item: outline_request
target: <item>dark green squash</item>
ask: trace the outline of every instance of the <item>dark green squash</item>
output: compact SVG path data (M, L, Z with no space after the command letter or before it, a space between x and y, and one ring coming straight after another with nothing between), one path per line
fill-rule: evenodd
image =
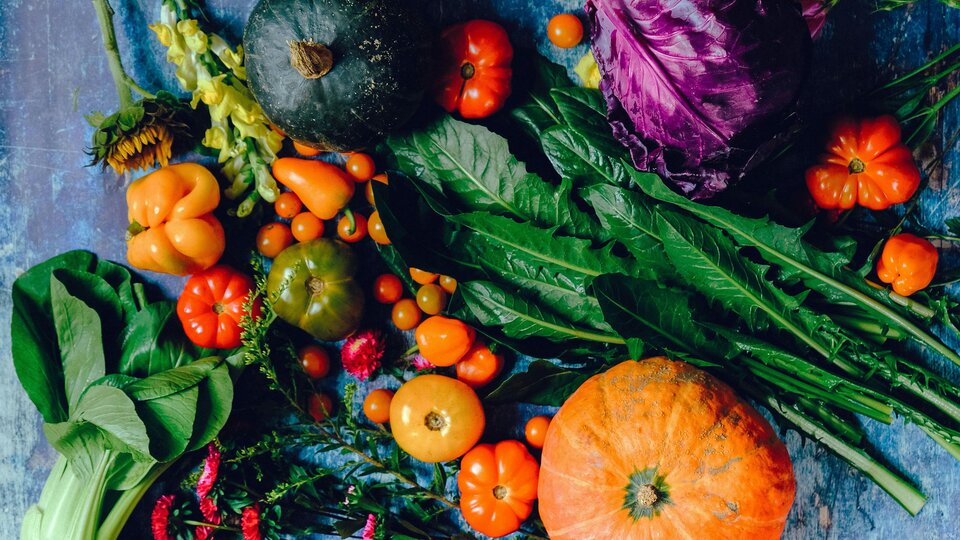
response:
M245 61L250 86L269 120L293 139L322 150L342 151L359 149L406 122L416 110L429 83L433 38L420 17L401 0L260 0L254 8L245 28L244 39Z

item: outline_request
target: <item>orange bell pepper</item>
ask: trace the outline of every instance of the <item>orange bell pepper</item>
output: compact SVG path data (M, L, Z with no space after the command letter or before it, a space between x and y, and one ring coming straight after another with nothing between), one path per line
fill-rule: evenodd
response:
M919 187L920 174L911 152L900 140L900 126L892 115L858 120L843 117L834 125L827 147L827 152L821 159L821 163L813 166L806 171L806 183L810 193L818 206L825 209L850 209L856 204L875 210L881 210L907 201Z
M475 339L475 332L473 328L459 320L442 316L433 316L420 323L415 332L415 336L419 349L420 354L428 361L434 365L440 367L452 366L464 357L471 348Z
M178 275L192 274L213 267L222 256L225 246L224 232L219 220L211 214L219 204L220 197L219 186L214 176L203 166L192 163L182 163L162 168L135 181L128 187L126 195L130 226L128 230L127 255L130 265L140 269Z
M355 183L349 175L337 166L322 161L293 158L281 158L274 161L272 168L273 175L278 181L296 194L309 211L324 221L334 218L340 210L348 204L354 193Z
M929 241L907 233L892 236L884 246L877 268L877 274L882 282L892 284L893 291L903 296L908 296L928 286L934 277L938 261L938 253L936 249Z

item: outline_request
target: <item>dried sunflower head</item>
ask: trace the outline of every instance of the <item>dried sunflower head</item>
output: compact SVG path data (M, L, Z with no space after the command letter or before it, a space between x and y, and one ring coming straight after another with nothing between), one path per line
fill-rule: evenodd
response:
M88 121L96 128L89 153L92 157L91 165L111 166L118 174L129 170L145 169L157 165L166 166L172 154L174 139L190 136L190 126L188 122L189 104L168 93L159 93L156 97L144 99L118 112L106 117L99 113L87 117Z

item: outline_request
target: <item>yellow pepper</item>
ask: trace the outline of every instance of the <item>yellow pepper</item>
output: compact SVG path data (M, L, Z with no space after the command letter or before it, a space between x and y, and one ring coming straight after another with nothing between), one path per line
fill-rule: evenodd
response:
M128 263L139 269L178 275L192 274L211 267L218 262L225 248L224 231L219 221L212 213L219 204L219 186L214 176L203 166L192 163L182 163L162 168L133 182L126 193L130 226L128 230L127 251Z

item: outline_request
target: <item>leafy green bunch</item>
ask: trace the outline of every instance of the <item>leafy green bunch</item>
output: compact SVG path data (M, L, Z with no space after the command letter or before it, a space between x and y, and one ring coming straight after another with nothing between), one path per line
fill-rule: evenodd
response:
M915 423L939 444L960 459L960 388L911 359L911 350L896 343L907 340L960 365L960 356L928 331L938 312L868 283L861 274L850 270L855 243L837 238L835 251L819 250L805 239L808 228L791 228L690 201L667 188L656 174L636 172L610 133L600 92L573 86L559 67L543 64L540 83L512 114L529 137L509 140L481 126L464 123L445 116L408 135L388 139L399 176L374 187L377 206L396 252L406 265L458 278L459 287L450 312L483 328L490 338L540 359L556 356L585 364L576 370L540 361L504 382L487 397L559 404L584 379L610 361L666 354L711 370L876 481L911 513L919 512L926 498L911 484L871 455L855 414L889 425L895 414ZM514 156L525 151L529 161L546 163L539 175Z
M136 282L124 267L98 259L89 252L73 251L55 257L25 272L13 284L12 351L17 377L44 419L43 429L49 443L61 454L43 489L39 502L30 508L24 520L21 539L82 538L109 540L117 538L138 501L160 474L185 453L206 446L222 428L232 410L233 386L228 360L196 348L185 339L172 302L148 302L142 283Z

